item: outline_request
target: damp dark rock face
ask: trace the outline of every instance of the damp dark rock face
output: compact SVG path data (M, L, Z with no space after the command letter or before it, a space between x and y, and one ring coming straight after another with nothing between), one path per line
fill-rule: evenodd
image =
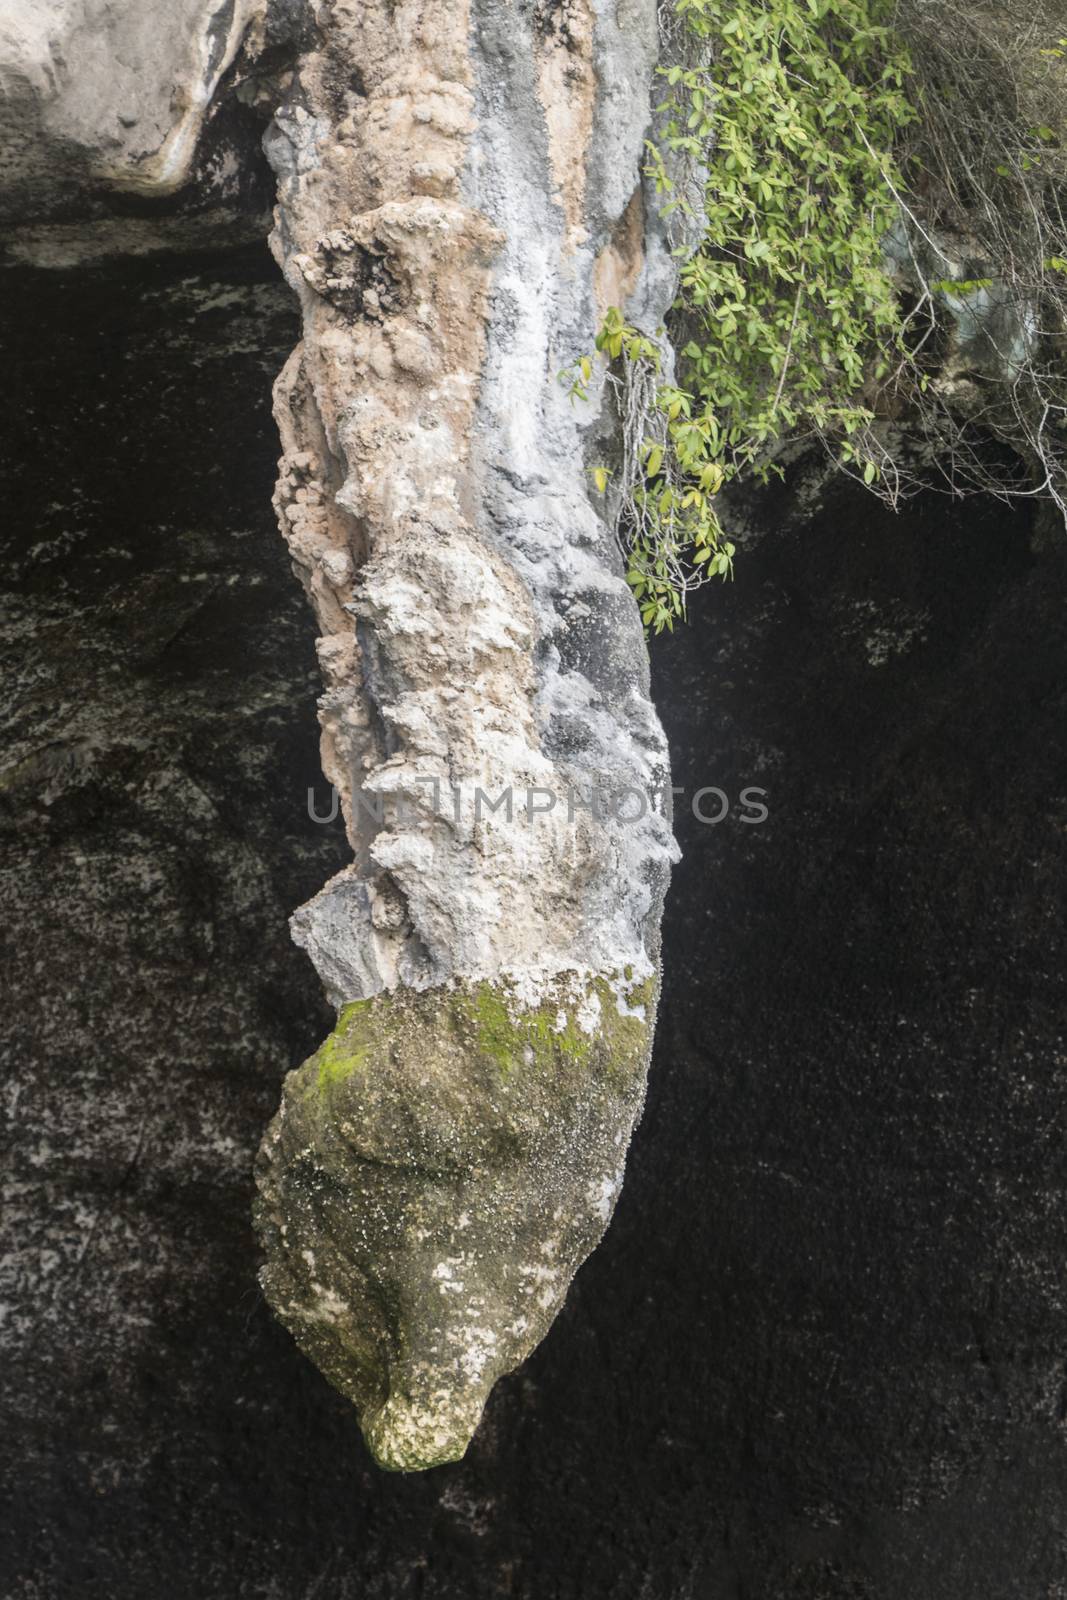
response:
M300 596L268 510L277 446L269 408L269 380L294 333L290 305L263 244L234 252L105 264L71 273L12 268L1 273L0 334L6 377L0 409L0 472L4 486L0 794L3 1008L2 1362L4 1500L0 1592L67 1593L117 1589L164 1553L155 1511L121 1558L95 1514L110 1494L169 1478L172 1507L182 1503L181 1462L219 1460L202 1429L226 1385L199 1318L214 1303L231 1349L241 1346L254 1290L254 1248L247 1222L251 1152L271 1111L280 1068L305 1056L330 1018L287 934L287 911L341 860L337 832L308 820L306 789L320 777L314 727L317 669Z
M1026 519L934 499L894 521L844 492L802 517L791 494L759 506L735 584L708 593L687 630L656 646L655 689L672 747L683 849L665 923L666 980L649 1095L614 1221L537 1352L496 1386L466 1459L413 1478L380 1472L362 1443L353 1409L304 1358L261 1300L249 1216L254 1155L287 1069L312 1053L330 1022L284 918L343 852L305 813L318 759L309 730L316 687L302 609L266 506L276 455L261 380L293 336L285 299L259 300L255 341L276 327L278 347L235 352L221 306L190 319L188 278L211 300L262 294L272 271L263 256L60 278L29 276L5 297L8 616L16 620L4 682L34 713L7 724L52 745L75 711L110 733L94 763L49 757L53 782L73 765L77 779L47 805L35 780L4 799L5 1062L3 1589L19 1596L329 1596L788 1596L792 1600L1029 1600L1062 1582L1066 1472L1063 1421L1063 1074L1063 558L1031 553ZM711 784L729 796L730 816L713 829L692 818L693 790ZM741 823L746 785L766 787L767 822ZM120 350L130 399L100 376Z

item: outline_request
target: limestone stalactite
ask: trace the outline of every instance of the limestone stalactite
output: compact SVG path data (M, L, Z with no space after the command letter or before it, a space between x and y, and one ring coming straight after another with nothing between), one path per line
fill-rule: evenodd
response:
M334 0L317 8L315 41L300 61L267 139L279 197L272 247L303 309L304 336L276 386L283 455L276 502L282 527L319 624L323 769L340 794L355 858L292 921L340 1014L337 1030L288 1083L259 1160L257 1221L267 1254L261 1281L276 1313L335 1384L358 1404L369 1445L383 1465L410 1470L462 1455L495 1378L516 1366L545 1333L576 1270L608 1224L643 1089L657 984L659 918L673 847L666 745L649 699L644 641L611 539L588 494L587 445L611 436L609 409L569 403L557 372L587 346L608 298L654 328L672 296L673 265L640 173L658 43L653 3L511 6L496 0Z

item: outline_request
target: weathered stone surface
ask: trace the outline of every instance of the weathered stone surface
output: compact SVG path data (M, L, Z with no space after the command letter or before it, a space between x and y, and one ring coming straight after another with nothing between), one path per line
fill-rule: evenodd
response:
M4 224L2 248L9 260L59 267L111 256L209 248L262 236L269 226L271 187L260 144L270 103L269 79L310 20L303 0L0 0L0 219Z
M255 166L243 141L266 106L276 110L266 147L279 184L274 251L301 304L305 335L276 388L284 454L277 498L280 521L319 622L323 768L339 792L357 860L298 912L292 927L338 1006L382 992L487 982L521 1006L538 1007L565 975L587 990L626 971L636 984L654 983L663 893L672 856L665 742L649 697L644 642L610 535L589 501L585 444L613 426L598 404L574 411L557 372L588 346L608 300L655 325L671 299L674 272L641 171L659 34L653 0L516 12L491 0L357 4L234 0L53 0L32 9L10 0L0 18L0 211L18 220L7 259L62 270L75 263L212 243L255 214ZM604 1116L602 1134L625 1148L641 1098L627 1093ZM476 793L526 797L527 815L479 814ZM468 795L467 811L426 807L427 783ZM378 826L358 813L362 790L392 808ZM567 1260L572 1271L608 1220L599 1213ZM589 1184L600 1182L598 1140L586 1139ZM552 798L554 815L533 815L535 794ZM560 1152L573 1135L561 1108ZM611 804L639 806L620 822Z
M641 173L658 42L654 4L525 9L457 0L333 5L294 76L267 140L280 200L272 247L303 308L304 338L278 382L276 400L284 450L277 499L280 522L319 623L323 768L338 791L357 859L294 916L293 928L337 1005L382 996L383 1017L402 1016L416 992L425 1043L396 1079L397 1107L375 1131L384 1183L372 1189L327 1097L311 1117L293 1085L261 1165L264 1286L277 1311L345 1393L358 1400L375 1454L387 1464L411 1468L461 1454L493 1378L524 1357L557 1311L568 1279L608 1224L616 1179L642 1098L630 1048L618 1083L593 1071L590 1101L564 1076L535 1145L520 1140L503 1169L482 1182L472 1153L450 1186L410 1170L404 1119L424 1114L422 1072L442 1103L466 1105L468 1152L500 1118L479 1090L479 1057L450 1046L457 983L523 1015L555 1002L561 981L591 1002L607 982L655 986L662 900L673 856L666 747L649 695L644 639L610 533L590 502L586 447L591 430L612 427L598 404L574 409L557 374L589 347L609 295L653 327L666 311L675 277ZM442 1325L440 1270L453 1258L459 1214L472 1217L473 1263L447 1290L452 1323ZM555 1260L553 1290L533 1315L522 1274L542 1251ZM345 1197L328 1215L309 1210L307 1194L328 1185ZM616 1055L604 1013L597 1027L607 1067ZM322 1294L340 1332L324 1339ZM419 1248L386 1246L414 1228ZM640 1034L647 1056L652 1000ZM516 1059L513 1097L526 1081Z
M281 523L322 628L324 770L340 792L366 893L350 897L346 880L301 912L297 935L325 967L334 998L347 1001L386 985L505 975L534 986L562 971L652 970L660 899L673 849L661 794L669 780L664 743L650 703L641 630L609 537L589 502L582 437L596 415L578 416L557 380L558 369L588 345L597 320L593 278L637 189L657 38L651 9L635 11L636 40L589 16L569 48L578 66L559 85L546 59L563 47L555 34L489 9L474 16L457 0L421 17L401 6L338 8L267 141L280 186L275 249L303 307L305 338L277 387L284 457L278 499ZM446 790L524 793L529 786L588 793L593 781L641 792L647 816L626 830L589 816L545 819L538 827L475 827L471 817L433 816L423 784L435 777ZM640 228L629 264L631 310L662 314L673 282L658 245L646 262ZM390 815L376 831L354 804L357 788L419 811L407 826ZM561 164L580 176L611 167L579 214L555 184ZM336 894L345 895L354 960L346 981L337 971ZM552 132L571 116L590 124L576 148L552 154ZM374 918L378 898L400 903L402 917ZM599 86L591 66L595 47L603 57Z
M0 18L0 211L19 223L6 242L9 261L52 268L211 243L255 218L256 178L246 141L264 107L277 108L266 146L279 183L274 251L301 304L305 337L277 386L284 455L277 496L281 523L319 621L324 769L339 790L356 858L293 921L337 1005L387 992L435 993L447 1019L453 985L485 985L522 1016L571 984L584 1027L604 983L647 988L641 1040L647 1057L663 895L672 856L666 746L650 700L643 638L611 538L589 501L585 443L613 426L597 403L576 413L556 377L588 345L609 298L640 320L658 322L670 298L674 271L640 174L659 35L652 1L515 12L494 2L292 4L289 0L53 0L33 8L9 0ZM574 1098L561 1085L553 1151L526 1152L528 1200L580 1153L587 1167L562 1204L574 1237L565 1249L542 1214L543 1240L571 1273L606 1226L611 1206L580 1197L603 1189L607 1148L617 1175L641 1100L642 1071L596 1101L601 1122L575 1143ZM469 796L467 810L399 812L429 782ZM44 770L29 729L10 770L16 789ZM500 1332L495 1373L518 1361L534 1339ZM263 1168L276 1206L289 1196L286 1150L272 1144L280 1169ZM478 812L477 794L516 794L520 815ZM394 809L371 828L356 803L363 789ZM416 1466L415 1447L378 1437L379 1454ZM485 1393L454 1397L469 1435ZM419 1344L423 1299L394 1337ZM71 737L90 766L96 749L77 716ZM438 1245L453 1226L444 1204L429 1208ZM539 1336L560 1304L564 1276L536 1324ZM462 1088L462 1060L452 1052L442 1079ZM533 815L532 795L549 796L555 813ZM439 1422L454 1454L462 1430ZM523 1308L493 1310L517 1327ZM451 1377L434 1391L447 1412ZM522 1206L516 1158L512 1209Z
M618 1194L630 1132L642 1100L651 1029L651 986L590 984L560 979L533 1010L488 983L421 992L403 989L346 1006L334 1033L286 1084L283 1105L261 1152L258 1225L269 1255L262 1282L277 1314L328 1378L358 1407L367 1444L383 1466L402 1470L436 1465L463 1456L496 1377L514 1368L540 1340L560 1308L575 1269L599 1240Z
M378 1473L359 1444L349 1410L272 1323L256 1293L247 1220L251 1159L285 1059L300 1058L325 1024L313 985L282 934L285 910L330 871L336 852L304 812L311 657L275 543L260 517L273 450L257 402L293 331L260 262L247 257L4 277L4 728L5 1120L0 1585L19 1600L318 1595L321 1600L766 1595L801 1600L1033 1600L1064 1588L1064 994L1063 552L1034 558L1024 516L924 501L897 522L802 473L754 508L741 582L699 600L693 628L660 645L656 682L682 783L766 784L772 812L765 828L679 826L690 859L667 922L667 996L649 1119L608 1248L584 1270L551 1338L495 1396L466 1459L411 1482ZM408 1094L361 1069L406 1034L392 1016L346 1084L365 1129L385 1129L391 1159L374 1183L401 1185L395 1128L412 1107L406 1142L439 1140L449 1096L463 1095L463 1129L513 1128L502 1066L545 1035L517 1001L483 1041L470 986L375 991L345 1018L339 1044L313 1058L326 1079L369 1018L437 997L422 1020L449 1072L432 1099L408 1060ZM397 931L404 903L345 876L359 908L337 924ZM316 1148L309 1185L287 1160L263 1164L300 1209L326 1169ZM400 1238L366 1255L425 1291ZM289 1089L282 1127L310 1114L307 1067ZM462 1161L487 1184L507 1183L506 1170L464 1148ZM581 1076L569 1126L579 1128L598 1079ZM381 1371L382 1343L336 1376ZM589 75L557 55L537 81ZM342 1129L331 1117L320 1145L335 1154ZM402 1436L373 1435L398 1462ZM434 1454L421 1437L403 1464ZM340 551L322 565L346 581Z
M34 0L5 0L0 12L0 82L4 109L0 132L0 178L4 189L16 191L24 208L79 166L85 180L148 194L174 191L189 175L204 115L223 74L232 63L252 16L265 10L262 0Z

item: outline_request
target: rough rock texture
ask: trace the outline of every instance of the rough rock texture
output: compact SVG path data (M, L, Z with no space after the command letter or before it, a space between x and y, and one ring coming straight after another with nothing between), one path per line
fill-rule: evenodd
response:
M3 1529L26 1547L3 1546L0 1590L5 1596L122 1586L138 1563L112 1565L78 1506L122 1485L147 1487L169 1453L195 1450L196 1417L212 1407L200 1362L211 1344L196 1328L204 1307L229 1304L233 1348L256 1301L254 1240L247 1222L252 1155L276 1098L280 1066L304 1056L329 1021L314 978L288 940L286 915L343 857L338 831L309 821L305 795L319 775L313 720L318 674L304 604L270 520L269 493L278 448L268 400L271 380L296 334L291 299L262 245L221 256L179 255L56 273L11 267L0 273L0 339L6 371L0 406L0 475L4 496L0 653L0 968L4 998L0 1068L0 1344ZM64 1576L39 1540L62 1526L78 1552ZM38 1471L47 1459L56 1505L46 1511ZM118 1450L109 1466L97 1452L110 1441Z
M5 253L19 261L60 267L113 255L209 247L233 239L261 237L269 225L270 186L259 146L267 113L256 109L271 73L294 47L304 22L303 0L0 0L0 215Z
M624 1155L642 1101L649 1044L650 983L627 1015L620 1015L615 990L603 981L582 995L561 983L532 1011L494 984L385 992L346 1007L335 1032L287 1086L285 1115L275 1123L262 1165L260 1224L269 1254L262 1282L275 1309L327 1377L358 1406L367 1442L381 1463L401 1470L431 1466L463 1455L491 1388L546 1332L577 1266L600 1239L621 1184ZM583 1027L582 1004L594 1008L596 1028ZM276 1146L299 1152L281 1162Z
M581 34L561 44L557 19L469 14L467 5L333 7L320 49L305 59L291 103L278 114L268 147L280 181L275 248L304 308L305 337L278 386L284 457L278 498L283 526L322 627L324 769L339 791L356 851L370 858L303 911L296 928L339 1003L391 986L508 975L530 986L568 970L652 969L659 901L672 848L661 797L668 776L663 740L647 697L647 668L636 613L586 489L580 418L557 380L558 369L589 344L597 313L592 285L637 185L655 49L654 15L643 15L636 45L605 19L597 33L603 88L593 74L593 14ZM476 786L493 800L510 785L521 811L527 787L588 795L593 779L648 796L646 818L628 829L564 806L528 828L473 815ZM639 232L630 268L637 312L663 312L672 281L655 251L656 271L644 269ZM582 116L604 125L566 150L553 148L552 127ZM378 831L353 799L360 788L387 807ZM597 199L576 212L586 162ZM349 949L338 949L337 899L343 899ZM559 50L576 61L554 96ZM432 815L430 779L443 790L442 816ZM566 197L555 190L560 165L573 170ZM407 825L396 814L406 800L418 813ZM464 795L457 824L451 795Z
M301 605L264 512L274 452L263 389L295 333L266 261L253 253L3 275L0 452L5 491L2 849L4 1013L0 1591L16 1600L509 1597L610 1600L1056 1600L1067 1590L1064 1138L1065 637L1062 550L1033 556L1025 523L996 506L915 505L896 523L842 489L823 500L805 473L754 509L741 582L701 597L692 628L659 645L655 678L680 784L768 787L768 823L703 829L680 809L687 859L665 921L667 989L650 1102L613 1230L523 1371L499 1383L466 1460L411 1480L379 1474L361 1444L349 1407L298 1354L259 1298L248 1219L253 1155L285 1061L301 1059L327 1025L315 982L284 934L285 913L341 861L341 841L307 817L310 705L318 682ZM510 1134L500 1079L516 1028L535 1057L546 1019L499 1009L466 1015L485 1090ZM313 1061L342 1094L388 1096L387 1080L364 1077L380 994ZM564 1020L552 1048L591 1039Z
M461 985L487 985L518 1022L546 1005L602 1050L628 1030L649 1041L661 905L672 855L666 745L650 701L640 624L609 535L590 503L583 443L598 414L570 406L557 373L589 346L608 292L653 327L667 308L674 276L656 227L646 233L641 171L658 41L654 5L539 7L447 0L336 4L318 10L319 28L266 141L280 190L274 250L301 303L305 335L276 388L284 454L277 498L281 524L319 621L324 771L339 793L357 860L296 915L293 926L337 1005L412 988L449 1017ZM408 1096L376 1130L378 1162L398 1169L387 1185L332 1124L343 1113L327 1099L305 1115L314 1062L291 1081L261 1161L264 1286L280 1317L319 1360L325 1320L337 1326L325 1370L364 1405L368 1436L383 1464L412 1467L462 1453L491 1380L523 1359L559 1309L572 1273L605 1229L641 1096L628 1042L615 1071L591 1058L596 1120L579 1076L545 1073L555 1055L520 1050L502 1093L511 1110L484 1102L477 1051L444 1050L428 1020L409 1051L373 1050L369 1078L403 1081ZM452 1097L470 1117L455 1183L413 1182L403 1119L428 1117L418 1086L424 1077L437 1086L442 1124ZM479 1118L521 1131L533 1103L545 1122L535 1142L517 1130L491 1183L481 1173ZM471 1271L439 1285L467 1209L478 1233ZM336 1192L328 1226L307 1214L308 1184ZM367 1229L399 1240L376 1268ZM545 1175L559 1169L556 1203Z
M321 628L323 767L340 792L356 861L300 912L293 925L338 1006L384 991L447 985L490 982L520 1017L559 997L560 1027L613 1038L616 1021L650 1041L662 897L672 854L665 741L650 703L643 641L615 552L588 500L583 437L603 419L570 408L556 373L586 347L609 298L655 324L671 298L672 266L642 197L640 169L658 40L654 4L514 9L492 4L294 4L287 0L180 0L172 6L107 0L53 0L0 12L0 212L17 220L7 259L52 267L213 241L255 219L261 193L246 144L259 112L282 96L266 145L279 183L275 254L300 298L305 336L277 387L284 456L277 496L281 522ZM558 1084L554 1159L520 1139L509 1148L509 1184L527 1170L527 1205L541 1220L540 1259L553 1258L553 1297L513 1260L496 1263L515 1303L486 1313L470 1273L470 1324L425 1328L427 1252L419 1238L392 1258L386 1337L350 1353L372 1366L340 1380L347 1393L396 1392L375 1435L383 1461L416 1465L410 1431L460 1452L478 1414L469 1379L475 1345L497 1341L482 1389L530 1350L559 1306L572 1272L604 1231L639 1102L628 1046L594 1132L579 1084ZM368 1291L368 1261L305 1266L313 1242L301 1236L302 1121L284 1112L264 1150L262 1228L272 1254L263 1280L288 1326L314 1348L324 1308ZM541 1204L545 1172L574 1165L581 1150L585 1176L560 1207ZM357 1161L345 1178L347 1212L358 1218L381 1203ZM419 1225L442 1251L456 1224L452 1192ZM370 827L356 794L365 790L386 813ZM445 811L427 813L427 784L446 789ZM412 1220L400 1200L390 1224L403 1232ZM603 1020L603 983L611 983L612 1025ZM413 797L425 803L414 819L398 813Z
M205 114L223 74L232 63L252 15L264 9L261 0L37 0L31 7L20 0L5 0L0 12L0 83L3 93L0 172L5 190L16 194L20 215L41 205L42 196L79 169L83 184L93 181L145 193L174 191L188 177Z

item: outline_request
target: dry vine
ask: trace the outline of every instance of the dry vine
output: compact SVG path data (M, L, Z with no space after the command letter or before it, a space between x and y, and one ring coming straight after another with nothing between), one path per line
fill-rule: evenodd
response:
M913 72L910 94L919 112L902 153L909 191L898 197L902 221L895 234L902 294L909 300L905 326L906 351L871 403L879 418L903 420L913 448L904 454L886 443L887 429L873 426L864 443L883 467L875 488L891 502L934 479L952 496L984 491L1004 499L1039 498L1067 522L1067 132L1062 107L1067 81L1067 8L1058 0L1020 6L977 0L897 0L895 26L910 50ZM990 451L990 438L1008 448Z

